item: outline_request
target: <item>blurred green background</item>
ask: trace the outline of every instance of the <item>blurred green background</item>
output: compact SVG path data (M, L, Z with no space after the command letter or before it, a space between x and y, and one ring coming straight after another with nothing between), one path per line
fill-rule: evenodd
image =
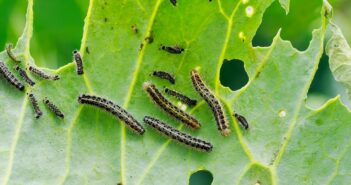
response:
M35 0L34 7L34 29L31 47L31 52L38 66L55 69L72 61L71 53L73 49L79 48L83 30L84 20L88 6L90 0ZM278 2L273 3L266 12L261 26L258 31L253 41L253 46L269 46L278 29L282 28L282 34L283 39L290 40L295 48L301 50L305 50L310 42L312 35L312 30L318 28L320 24L320 12L322 4L322 0L291 0L290 11L287 16ZM0 46L4 47L6 43L16 43L18 37L20 36L24 26L27 1L23 0L0 0ZM338 94L342 94L342 99L346 104L351 105L346 97L344 89L335 81L328 67L328 58L325 54L321 60L316 76L309 91L307 102L310 107L317 108L330 98L334 97ZM239 89L246 84L248 79L243 67L242 62L233 59L229 59L224 62L221 71L221 81L223 85L235 90ZM334 20L342 29L349 43L351 43L351 0L329 0L334 9ZM190 181L190 185L203 185L210 184L212 180L211 174L205 171L201 171L191 176Z

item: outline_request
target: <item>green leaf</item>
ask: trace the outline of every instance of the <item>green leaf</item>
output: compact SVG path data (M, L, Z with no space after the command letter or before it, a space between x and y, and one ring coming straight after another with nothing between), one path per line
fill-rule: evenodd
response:
M351 76L350 78L351 68L350 66L351 62L351 49L338 26L334 24L331 24L330 28L332 32L332 35L328 43L326 48L326 52L330 58L329 60L330 68L336 80L342 83L346 88L348 92L348 96L351 97Z
M324 184L344 184L350 180L350 124L350 113L336 97L317 110L311 110L305 106L305 99L322 54L327 22L323 8L321 18L321 28L313 32L313 38L307 50L302 52L295 50L289 41L282 40L278 32L270 47L252 47L251 42L260 23L265 10L273 1L216 1L210 2L202 0L184 1L179 0L175 8L168 0L131 1L92 0L87 14L80 51L84 60L85 72L83 76L76 75L74 62L54 71L46 71L59 74L62 78L57 81L39 81L32 90L40 100L47 96L60 107L65 114L65 120L57 118L40 103L44 116L37 120L25 94L14 89L2 79L0 85L1 114L0 133L0 184L118 184L188 184L189 175L203 168L210 171L214 178L213 184ZM141 87L144 82L150 80L161 88L170 84L149 76L153 70L164 70L172 72L176 77L177 83L171 87L202 101L195 107L186 109L203 124L199 131L182 130L210 142L215 146L211 153L200 153L166 139L147 127L145 135L139 136L126 129L124 125L108 114L95 108L77 104L79 93L89 93L105 97L122 106L140 121L146 115L157 117L175 127L181 127L179 123L168 116L152 103ZM225 108L232 132L228 138L219 134L210 109L192 87L189 72L198 67L203 78L221 100ZM243 60L250 80L245 87L235 92L221 86L219 79L220 68L224 59L234 59ZM33 0L28 0L27 22L25 30L14 51L26 64L35 65L30 55L29 47L33 21ZM161 44L170 45L179 45L185 48L185 52L179 55L169 54L159 49ZM242 130L232 115L234 111L246 117L250 125L249 131ZM3 51L0 57L9 66L14 65ZM154 43L149 43L144 39L152 34L154 38ZM138 29L137 34L131 29L134 24ZM85 53L88 46L90 53Z

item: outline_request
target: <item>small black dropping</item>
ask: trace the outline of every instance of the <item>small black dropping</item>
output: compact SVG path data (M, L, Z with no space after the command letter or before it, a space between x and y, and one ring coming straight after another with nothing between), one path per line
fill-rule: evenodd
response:
M86 47L85 49L87 54L90 54L90 51L89 47Z
M236 113L234 113L235 118L237 119L241 126L247 130L249 127L249 125L245 117Z
M177 2L177 0L170 0L170 2L174 5L172 6L176 6Z
M140 51L143 49L144 45L145 44L141 43L139 48L139 52Z
M165 88L165 93L166 93L170 95L175 97L182 102L190 106L195 106L197 103L197 101L190 98L174 90L168 89L170 88Z
M179 46L167 46L161 45L161 49L169 53L174 54L181 54L184 50L185 49Z
M18 66L15 67L17 68L15 68L26 83L27 83L31 86L34 86L35 84L35 83L28 75L25 70L24 70Z
M21 61L17 59L17 58L12 51L13 47L14 46L10 43L6 45L6 51L9 57L15 62L20 63Z
M43 101L52 112L57 116L61 118L64 118L64 115L58 107L46 97L43 99Z
M108 20L109 19L105 17L104 20L104 22L107 22Z
M48 75L39 69L32 66L28 66L30 67L28 68L30 72L39 77L47 80L58 80L60 79L58 75L56 75L52 76Z
M153 43L154 39L154 36L152 31L149 36L147 36L144 40L149 44Z
M76 63L77 70L76 70L78 75L82 75L84 73L83 70L83 61L81 56L79 52L77 51L79 50L74 50L73 53L73 57Z
M162 79L164 79L168 80L171 84L175 84L175 77L169 73L164 71L154 71L153 74L153 76L158 77Z
M35 98L34 94L30 93L27 93L28 96L34 110L36 114L35 118L38 119L42 116L43 112L42 114L42 111L41 111L36 98Z
M18 90L23 91L25 88L23 84L12 74L3 62L0 62L0 72L10 84L17 88Z
M131 27L133 32L134 32L136 35L139 31L136 25L132 25Z

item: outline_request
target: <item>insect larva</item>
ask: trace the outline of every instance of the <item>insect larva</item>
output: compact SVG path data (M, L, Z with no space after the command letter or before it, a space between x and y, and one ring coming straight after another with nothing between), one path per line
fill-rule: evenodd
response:
M195 106L197 103L197 101L190 98L176 91L172 90L168 88L165 88L165 93L166 93L170 95L175 97L182 102L190 106Z
M171 84L175 84L175 79L170 73L162 71L155 71L153 72L153 76L154 76L164 79L168 80Z
M176 6L177 2L177 0L170 0L170 2L174 5L172 6Z
M191 77L193 85L198 93L202 96L211 108L215 118L217 125L218 130L220 131L223 136L228 136L230 132L229 126L225 117L224 111L222 106L219 101L213 94L206 86L199 75L197 71L193 70L191 72Z
M64 115L57 106L46 97L45 97L43 101L53 113L57 116L61 118L64 118Z
M30 86L34 86L35 84L35 83L28 75L25 70L24 70L18 66L17 65L15 69L18 71L18 72L25 82L27 82Z
M43 113L41 112L43 111L41 111L36 98L35 98L34 94L30 93L27 93L28 96L34 110L36 114L35 118L37 118L37 119L41 117Z
M7 81L18 89L22 91L25 89L24 85L11 73L3 62L0 62L0 73L4 76Z
M77 69L77 73L78 75L82 75L84 73L83 70L83 63L80 53L79 54L78 50L74 50L73 53L74 59L76 63Z
M8 55L13 61L18 63L21 62L21 61L17 59L17 58L12 51L13 47L13 46L10 42L8 45L7 43L6 50L6 51Z
M162 95L155 85L150 82L145 82L143 85L144 89L158 106L170 115L174 117L184 123L188 126L192 128L200 128L201 126L199 122L193 117L188 114L176 106L174 105Z
M161 45L161 49L168 52L168 53L175 54L181 54L184 50L184 49L178 46L167 46Z
M237 119L241 126L247 130L249 127L249 125L245 117L236 113L234 113L235 118Z
M154 128L162 134L166 136L167 136L173 140L177 141L193 148L197 149L201 151L209 152L213 150L213 145L210 143L197 138L195 138L176 129L157 119L147 116L145 116L143 120L147 124Z
M78 98L78 102L82 104L86 104L95 106L103 109L112 114L124 122L127 126L138 134L143 135L145 131L145 130L141 124L131 115L124 109L116 104L104 98L99 97L91 95L81 94Z
M29 71L38 76L44 79L51 80L58 80L60 79L58 75L52 76L46 74L42 71L32 66L29 66Z

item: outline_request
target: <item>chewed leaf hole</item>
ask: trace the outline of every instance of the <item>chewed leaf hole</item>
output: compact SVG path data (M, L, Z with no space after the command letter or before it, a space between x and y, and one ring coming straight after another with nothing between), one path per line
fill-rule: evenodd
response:
M223 64L220 71L220 81L223 86L228 87L233 90L237 90L241 88L246 85L249 79L247 74L244 68L244 62L240 60L235 59L231 60L224 60Z
M189 181L189 185L211 185L213 181L213 178L212 173L206 170L201 170L196 172L191 175Z

